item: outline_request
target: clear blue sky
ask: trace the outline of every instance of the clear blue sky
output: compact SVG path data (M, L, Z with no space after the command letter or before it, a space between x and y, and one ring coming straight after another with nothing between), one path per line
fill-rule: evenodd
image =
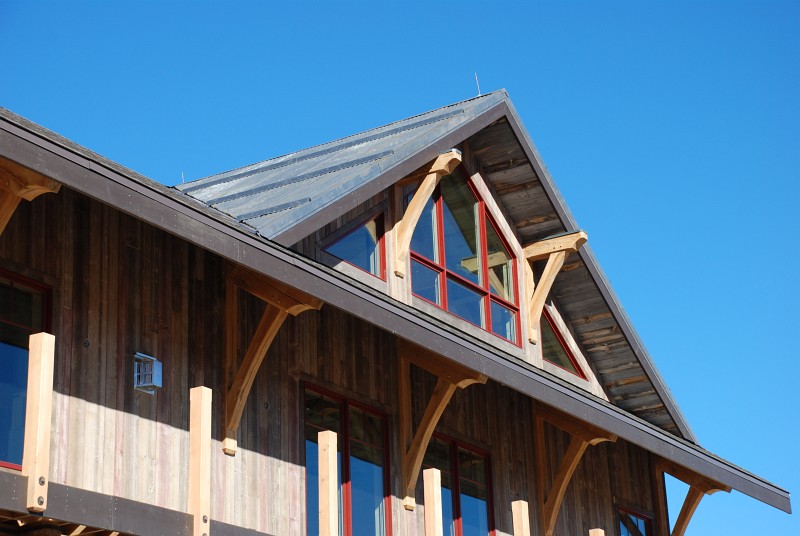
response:
M797 321L799 296L797 239L800 181L800 1L591 2L427 2L419 4L330 2L312 8L254 2L0 2L0 105L167 185L197 178L340 137L476 95L475 71L483 92L505 87L561 190L644 341L704 447L792 491L796 504L800 491ZM800 535L800 516L790 516L735 492L704 498L689 529L689 535Z

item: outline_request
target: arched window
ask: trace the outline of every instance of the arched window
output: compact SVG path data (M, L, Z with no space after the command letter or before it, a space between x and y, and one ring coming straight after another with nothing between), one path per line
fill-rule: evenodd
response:
M478 195L470 182L459 168L454 173L443 178L424 208L413 234L410 247L412 291L414 295L445 309L471 323L517 344L519 337L519 310L515 259L487 209L486 204ZM414 193L413 189L406 192L405 201L409 203Z

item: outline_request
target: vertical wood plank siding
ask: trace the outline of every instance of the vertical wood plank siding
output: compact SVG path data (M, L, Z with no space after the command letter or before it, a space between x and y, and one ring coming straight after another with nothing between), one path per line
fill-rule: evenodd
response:
M396 341L394 336L330 306L288 318L279 332L256 379L242 418L237 456L222 454L222 400L238 364L224 362L224 262L218 257L64 187L61 191L20 205L0 239L0 266L53 286L53 329L56 339L51 475L53 481L183 511L187 508L189 388L203 384L213 390L211 518L272 534L301 534L305 532L305 480L301 406L303 381L316 384L385 412L390 426L391 489L401 494ZM532 534L540 534L540 508L536 486L535 448L547 449L546 482L551 482L569 442L565 433L546 424L546 445L534 445L533 406L529 398L492 381L457 391L436 430L490 452L496 534L513 534L511 502L528 500ZM653 511L649 453L622 440L589 448L568 489L555 534L586 534L590 528L605 528L610 535L615 529L614 499ZM153 397L132 389L132 355L139 350L163 361L163 387ZM240 360L264 308L260 301L240 291L238 355ZM435 386L434 376L412 366L412 410L416 425ZM423 533L422 508L407 513L395 496L392 511L394 535ZM295 247L312 250L310 239ZM380 195L356 213L382 201ZM418 483L417 498L422 501L422 483Z

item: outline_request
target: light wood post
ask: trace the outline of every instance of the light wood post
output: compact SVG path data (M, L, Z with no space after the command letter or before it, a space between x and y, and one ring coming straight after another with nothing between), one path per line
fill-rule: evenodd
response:
M190 389L190 438L188 511L193 517L193 536L207 536L210 532L210 491L211 469L211 433L212 393L211 389L201 386Z
M338 515L338 482L337 459L337 434L332 431L323 431L318 433L319 498L319 536L338 536L338 528L339 524Z
M595 528L596 529L591 529L589 532L589 536L605 536L605 532L603 529Z
M30 335L29 344L29 357L25 428L23 451L22 472L28 479L26 501L26 506L29 511L42 512L47 508L47 501L49 478L51 422L53 387L55 336L45 333Z
M443 536L443 523L442 504L441 481L441 471L432 467L423 471L424 497L424 518L425 536Z
M529 510L527 501L522 500L512 501L513 534L515 536L531 536Z

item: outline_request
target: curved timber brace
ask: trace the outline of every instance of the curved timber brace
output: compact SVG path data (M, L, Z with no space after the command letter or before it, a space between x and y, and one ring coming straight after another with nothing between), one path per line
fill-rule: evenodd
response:
M403 449L402 470L402 480L404 495L403 505L406 510L413 510L415 506L414 491L421 467L424 455L438 421L457 388L463 388L476 383L486 384L487 376L444 358L428 350L402 340L398 340L400 408L400 425L401 445ZM411 362L437 376L438 380L416 432L412 437L412 425L410 367Z
M542 521L542 535L552 536L565 493L573 475L584 453L590 445L596 445L605 441L616 442L616 435L574 418L550 407L534 403L535 419L535 443L537 483ZM545 480L547 460L546 444L544 430L544 420L568 433L572 437L548 493Z
M271 344L287 316L295 316L304 311L321 308L322 301L284 284L252 272L239 266L229 265L226 287L226 362L231 365L235 365L237 361L238 319L238 290L241 289L263 300L267 305L233 381L225 397L225 437L223 441L223 450L226 455L234 456L237 449L236 436L244 408L255 377Z
M529 286L528 313L529 322L528 335L530 342L536 344L539 339L539 324L545 301L552 287L556 276L563 266L568 254L577 251L587 240L587 234L583 231L576 231L538 241L523 248L523 255L525 259L526 280ZM530 263L547 257L547 263L537 285L534 281L533 273Z
M425 176L410 202L402 218L395 224L395 233L394 264L395 275L402 278L405 276L411 239L414 231L425 205L432 195L441 178L451 173L462 162L462 156L459 150L453 149L438 156L425 172Z
M1 235L13 215L21 199L31 201L40 195L46 193L56 193L60 190L61 184L52 179L0 156L0 233Z
M655 463L656 477L656 484L658 492L658 501L661 512L659 516L659 533L674 536L683 536L694 513L704 495L710 495L719 491L731 492L731 487L707 478L663 458L658 458ZM666 514L666 498L663 477L664 472L689 485L689 489L677 519L671 533L668 528L668 520Z

